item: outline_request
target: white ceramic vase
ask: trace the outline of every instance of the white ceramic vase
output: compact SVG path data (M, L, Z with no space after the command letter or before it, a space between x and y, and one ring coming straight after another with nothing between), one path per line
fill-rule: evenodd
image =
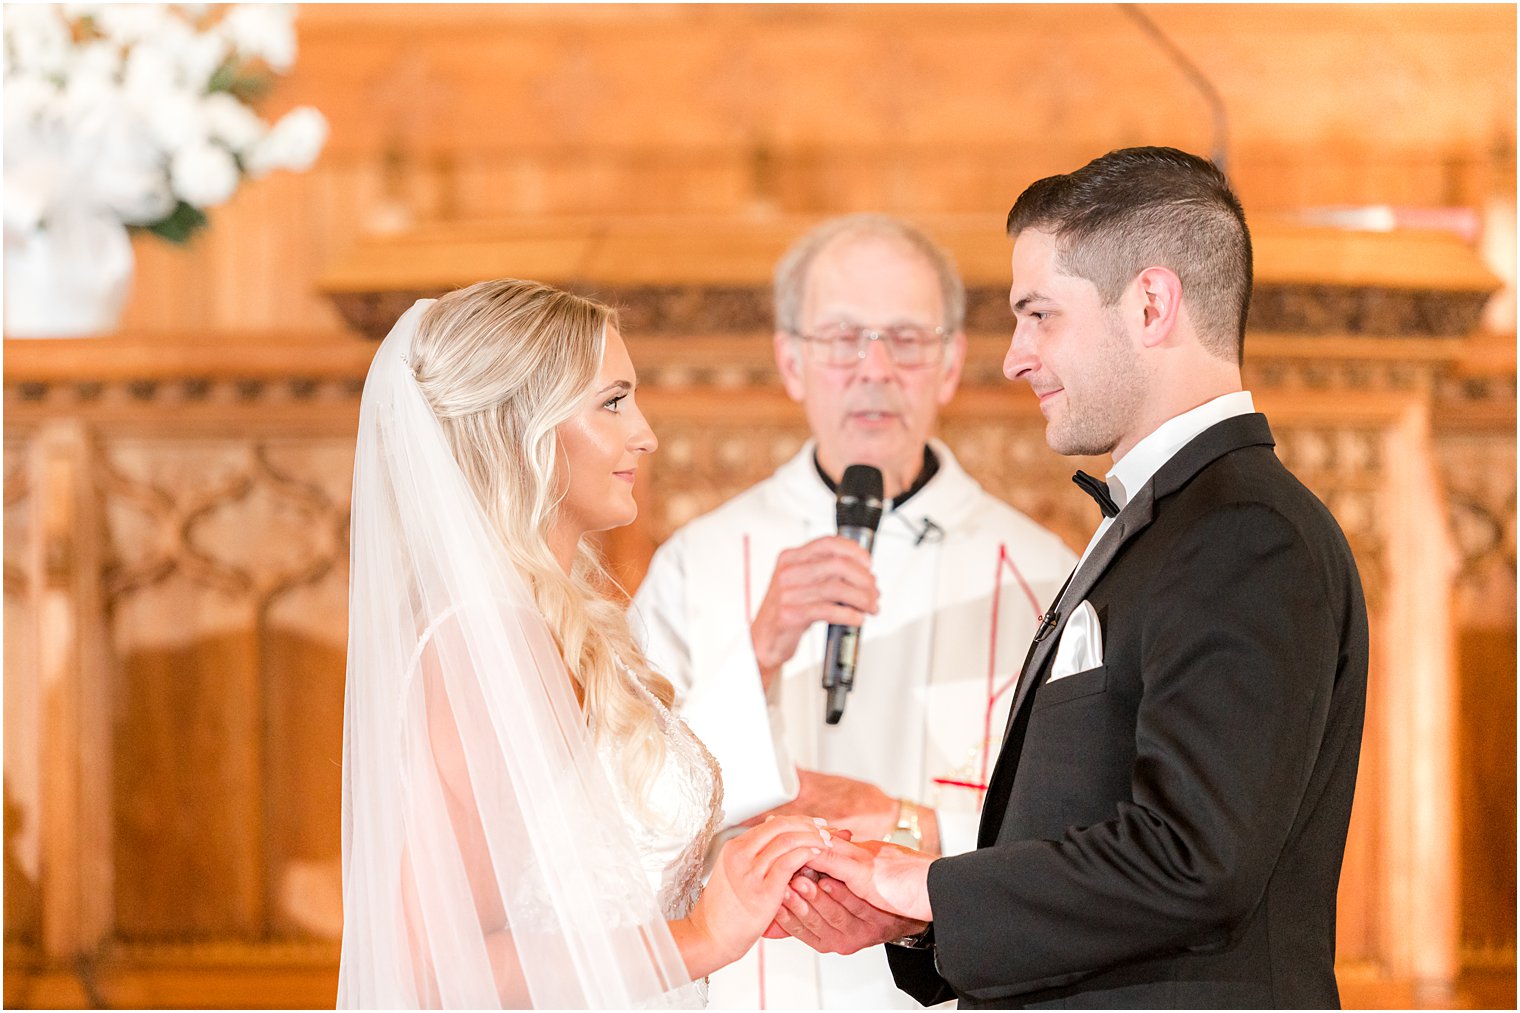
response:
M59 338L103 335L116 330L130 292L134 258L127 230L114 216L104 212L66 214L50 220L45 227L20 236L6 235L4 250L4 334L12 338Z

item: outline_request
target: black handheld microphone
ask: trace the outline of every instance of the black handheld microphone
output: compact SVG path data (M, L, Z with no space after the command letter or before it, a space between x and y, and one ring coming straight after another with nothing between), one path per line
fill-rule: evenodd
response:
M870 552L883 509L883 480L880 470L872 466L856 464L846 469L838 487L836 505L836 521L839 535L856 543ZM853 686L859 643L859 627L830 624L827 630L827 642L822 671L822 687L826 692L825 719L828 724L838 724L842 717L846 696Z

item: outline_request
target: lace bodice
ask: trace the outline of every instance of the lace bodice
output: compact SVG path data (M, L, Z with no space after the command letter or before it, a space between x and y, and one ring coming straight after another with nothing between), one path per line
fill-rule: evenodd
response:
M687 916L700 893L705 855L723 819L721 771L715 759L679 717L660 704L625 666L623 673L656 708L666 747L665 763L650 786L646 816L635 803L623 781L618 743L601 743L597 748L642 865L667 920Z
M599 743L597 750L644 872L666 920L677 920L689 914L699 895L706 852L723 821L721 772L716 760L689 728L645 689L631 670L621 665L622 672L655 707L666 748L664 763L650 786L646 807L637 806L623 780L620 743ZM702 979L667 995L658 1005L665 1008L707 1007L707 981Z

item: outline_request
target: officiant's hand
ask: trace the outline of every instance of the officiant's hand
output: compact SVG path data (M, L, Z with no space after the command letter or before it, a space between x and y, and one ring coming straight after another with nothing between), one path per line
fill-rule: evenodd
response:
M800 786L799 794L794 800L753 819L749 825L758 825L767 815L813 815L823 817L832 826L850 829L859 838L884 838L894 827L899 813L899 801L872 784L851 778L798 768L797 772Z
M921 933L928 923L889 914L874 907L857 897L841 881L806 870L795 877L773 924L765 935L770 939L790 934L819 952L850 954L870 946Z
M878 611L879 593L870 566L870 553L855 543L837 535L827 535L780 553L765 595L751 624L751 637L763 684L768 687L779 673L782 665L794 655L803 634L815 621L858 627L867 615Z

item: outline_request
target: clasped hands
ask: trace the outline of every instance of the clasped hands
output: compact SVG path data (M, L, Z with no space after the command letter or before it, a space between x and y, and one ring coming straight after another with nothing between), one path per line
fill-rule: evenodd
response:
M933 856L879 841L853 842L849 831L830 827L821 819L789 815L772 817L724 844L697 905L677 929L684 937L688 931L703 942L688 953L688 967L696 977L737 959L762 935L772 939L791 934L821 952L852 953L869 946L919 933L932 918L927 891L927 872Z
M791 879L779 910L764 936L770 938L794 937L820 952L846 954L922 932L932 918L926 887L930 855L880 841L853 842L849 830L832 830L832 842Z

